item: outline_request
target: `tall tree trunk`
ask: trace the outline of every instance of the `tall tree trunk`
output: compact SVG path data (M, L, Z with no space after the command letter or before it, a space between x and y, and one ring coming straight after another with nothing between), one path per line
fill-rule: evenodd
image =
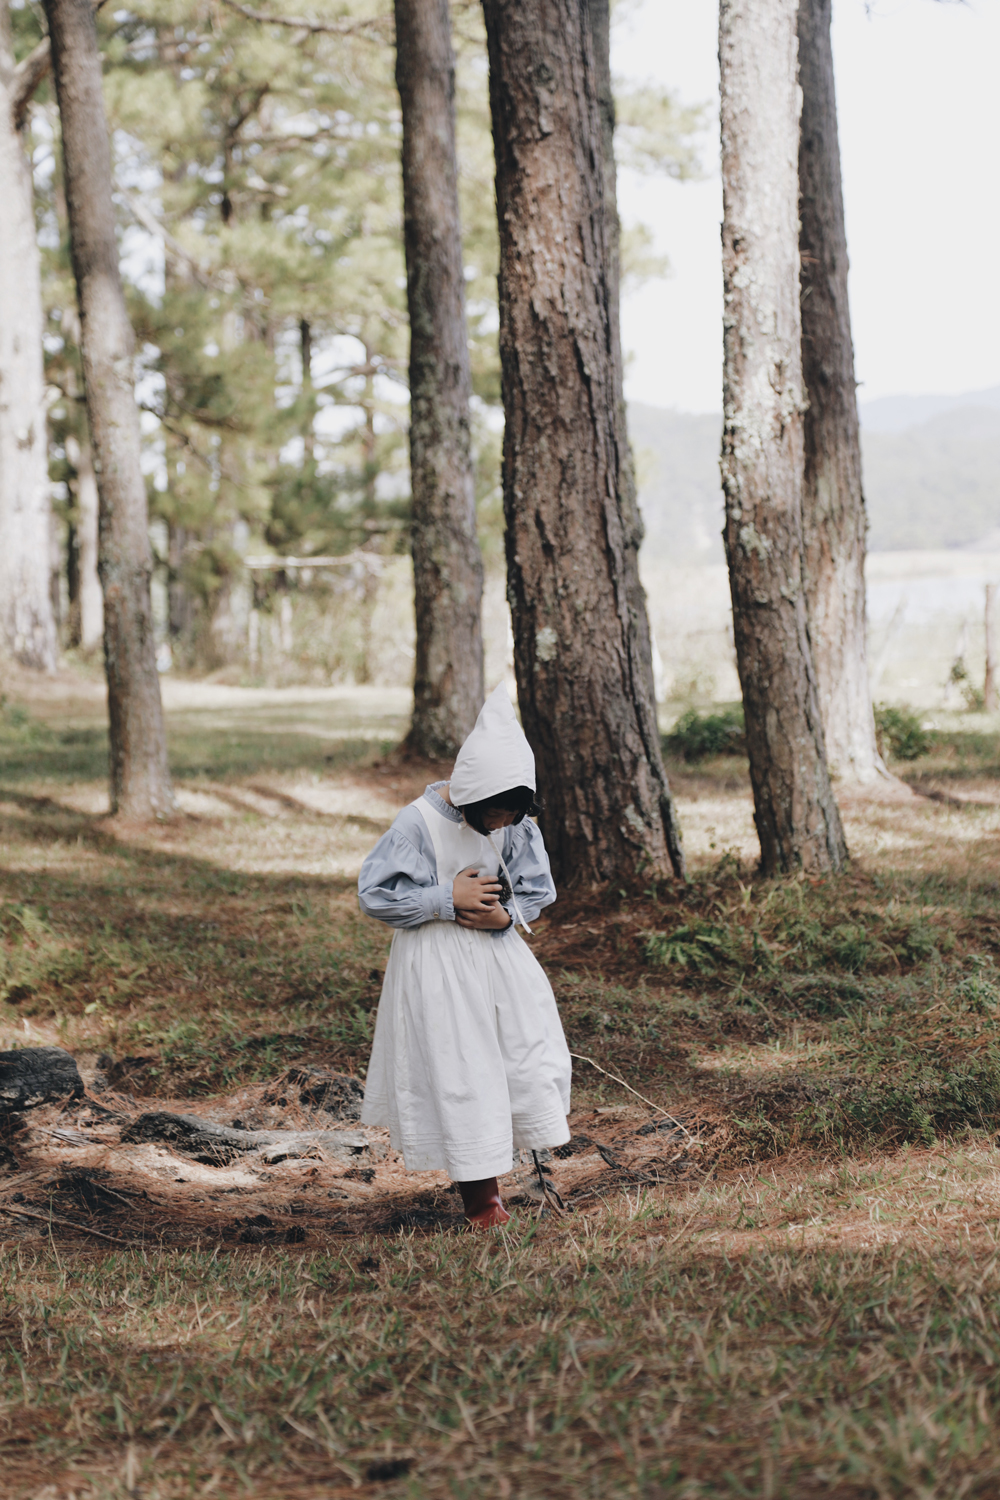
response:
M802 503L807 607L830 775L861 785L889 775L877 750L866 651L865 547L866 519L862 487L859 428L847 282L848 266L830 29L832 0L800 0L798 11L799 81L803 89L799 157L802 353L802 371L808 405L804 415L804 474Z
M104 607L98 567L99 499L97 482L89 441L85 435L82 442L71 436L67 440L67 455L76 472L76 505L77 593L76 598L77 644L86 652L94 650L101 643L104 627Z
M104 596L104 641L109 705L111 810L135 819L170 816L174 808L155 656L150 593L152 561L148 531L146 490L140 462L140 432L133 386L133 340L120 279L112 197L111 165L94 14L90 0L44 0L52 48L53 69L60 114L71 253L79 305L86 399L99 495L99 567Z
M367 519L374 520L377 507L378 456L375 423L375 395L372 371L372 349L365 347L365 365L368 371L360 404L364 418L361 434L363 513ZM358 684L370 684L374 674L374 615L379 589L378 564L363 565L360 583L359 651L355 679ZM379 544L377 531L360 544L359 551L375 553Z
M404 225L410 331L410 452L416 636L413 721L406 741L409 752L437 759L453 756L474 723L485 694L481 616L483 569L477 537L470 425L471 373L466 326L455 134L455 71L448 0L396 0L396 80L402 104Z
M628 574L633 591L632 604L633 620L640 637L640 659L648 668L647 694L655 706L656 698L652 660L653 652L645 592L641 584L638 566L638 552L645 533L638 497L633 454L628 434L627 410L624 396L620 322L620 220L617 207L617 170L614 149L616 118L610 62L610 0L587 0L600 124L604 179L604 213L610 346L615 353L613 367L619 438L619 496L629 543L636 553L635 565L629 567Z
M803 581L802 487L803 443L798 244L798 172L799 94L796 75L796 0L721 0L720 36L724 302L724 423L721 465L726 504L725 541L730 577L737 658L745 708L748 749L763 872L836 870L846 859L845 841L829 778Z
M184 572L189 536L185 527L175 521L169 521L167 531L167 607L168 635L175 663L181 657L190 658L193 632L197 613L195 602L185 580ZM171 467L168 453L168 475Z
M80 639L79 554L77 528L71 516L67 521L66 536L66 576L68 605L65 638L69 647L79 647Z
M24 110L25 73L14 64L8 0L0 0L0 202L4 219L0 231L0 642L24 666L50 671L56 666L57 638L50 591L51 519L42 341L43 317L31 173L17 127Z
M299 322L301 365L302 369L301 398L303 407L302 428L305 464L309 465L315 462L315 423L316 409L315 392L312 375L312 329L308 319L302 318Z
M638 528L628 493L626 446L621 416L621 356L611 304L615 290L609 268L601 118L587 0L485 0L500 242L500 342L506 422L503 471L509 598L512 608L519 701L525 729L539 758L546 838L558 877L567 882L602 881L684 865L674 808L662 762L652 689L648 628L637 568Z

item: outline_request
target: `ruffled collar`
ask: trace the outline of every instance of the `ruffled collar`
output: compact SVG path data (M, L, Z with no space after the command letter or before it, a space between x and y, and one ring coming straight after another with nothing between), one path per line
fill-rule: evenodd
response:
M445 801L436 789L448 785L447 781L440 781L426 786L424 795L433 807L450 821L459 824L464 823L464 817L460 811Z

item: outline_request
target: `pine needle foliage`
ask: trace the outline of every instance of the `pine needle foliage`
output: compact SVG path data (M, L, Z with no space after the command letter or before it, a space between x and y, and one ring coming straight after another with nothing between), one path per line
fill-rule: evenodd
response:
M97 14L118 197L122 262L138 349L137 372L162 619L178 666L212 668L246 660L248 611L257 610L265 637L294 599L300 629L317 639L317 621L327 618L330 641L321 676L363 680L377 672L371 641L385 560L408 551L409 491L406 450L408 338L402 237L401 122L395 83L392 15L389 0L339 0L303 17L298 0L280 0L265 9L201 0L141 0ZM497 242L485 44L480 6L460 0L453 6L459 175L484 551L499 566L502 523L496 500L500 393L496 306ZM57 397L51 409L52 477L72 548L78 478L73 455L86 440L74 291L69 268L57 114L49 86L41 86L31 122L40 235L45 256L48 375ZM623 163L679 177L694 175L701 115L647 89L621 98ZM298 569L245 573L246 556L335 557L369 553L373 565L304 577ZM664 272L666 265L641 225L625 231L623 270L633 281ZM24 4L13 10L19 57L43 35L37 12ZM295 665L279 654L282 681Z

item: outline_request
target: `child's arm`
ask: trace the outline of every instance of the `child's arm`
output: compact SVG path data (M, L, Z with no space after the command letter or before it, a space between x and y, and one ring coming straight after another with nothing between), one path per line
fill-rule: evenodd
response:
M507 863L519 909L525 921L530 924L542 910L556 901L556 891L542 834L535 823L527 818L504 833L504 857Z
M364 913L395 927L412 928L436 919L455 920L451 882L438 885L433 852L420 849L420 828L399 827L405 813L381 839L364 861L359 879L359 903ZM408 836L412 831L417 841Z

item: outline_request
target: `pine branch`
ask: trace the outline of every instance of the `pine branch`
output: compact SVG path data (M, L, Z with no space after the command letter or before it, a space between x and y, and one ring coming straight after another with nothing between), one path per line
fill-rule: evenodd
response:
M175 239L146 204L125 189L118 189L118 193L137 222L150 233L159 238L170 253L185 264L198 284L207 289L217 288L219 283L180 242Z
M211 475L220 477L238 489L246 491L249 487L245 482L227 469L225 465L219 464L202 453L184 428L175 422L163 411L149 403L137 402L139 409L156 417L163 428L178 440L187 453Z
M258 110L263 100L270 90L270 82L266 82L255 92L250 103L227 123L227 136L230 141L234 142L243 126Z
M15 68L12 104L12 111L15 129L20 130L26 119L29 105L39 85L50 69L51 63L51 49L49 37L45 36L36 46Z
M15 129L20 130L25 122L27 111L36 90L51 68L51 46L49 37L45 35L36 46L15 68L12 104L12 111ZM103 7L107 0L94 0L93 7L95 14Z
M324 22L302 17L287 16L275 13L258 11L235 0L222 0L227 7L247 19L258 23L278 25L291 29L316 34L328 34L340 36L362 35L374 33L377 40L383 40L391 18L387 16L351 23Z

